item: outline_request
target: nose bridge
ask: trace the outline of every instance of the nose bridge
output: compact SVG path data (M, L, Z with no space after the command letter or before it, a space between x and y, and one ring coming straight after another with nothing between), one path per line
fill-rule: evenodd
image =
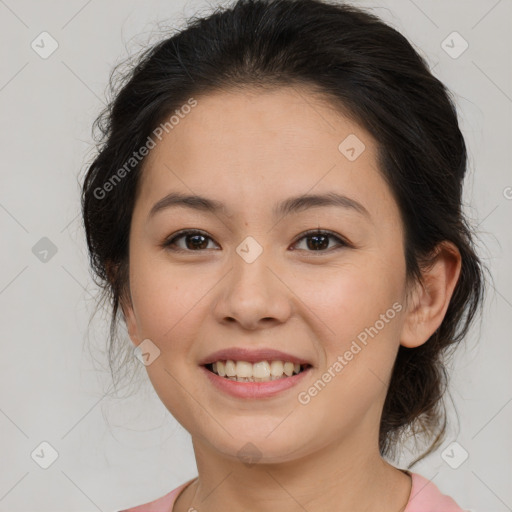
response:
M279 323L285 321L290 312L290 299L286 288L274 274L275 270L270 270L275 266L270 250L265 250L254 238L248 237L234 251L231 258L232 270L229 277L224 282L220 301L217 302L216 313L219 321L236 321L247 328L255 328L263 318L267 322L272 319Z
M247 237L236 249L232 256L233 274L232 285L239 287L244 288L248 285L252 288L254 293L258 292L260 295L268 293L268 287L272 285L268 282L270 271L268 267L272 266L270 250L264 250L262 246L252 237Z

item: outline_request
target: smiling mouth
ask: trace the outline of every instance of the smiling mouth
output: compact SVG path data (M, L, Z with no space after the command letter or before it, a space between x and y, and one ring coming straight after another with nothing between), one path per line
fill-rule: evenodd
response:
M220 360L216 362L204 365L206 369L219 376L232 381L243 382L265 382L289 378L303 372L312 366L308 364L299 364L290 362L274 360L270 361L260 361L255 363L251 363L246 361Z

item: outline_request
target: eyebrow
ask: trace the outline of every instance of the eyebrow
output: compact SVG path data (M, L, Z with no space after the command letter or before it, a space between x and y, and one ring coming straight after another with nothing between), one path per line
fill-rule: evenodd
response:
M274 218L288 215L292 213L297 213L311 208L326 207L333 206L354 211L367 217L371 221L371 217L368 211L362 204L347 196L331 192L332 193L303 195L288 198L274 206L273 211ZM148 215L148 219L153 217L159 212L174 207L183 207L198 211L216 213L225 210L225 205L220 201L197 195L189 195L176 192L172 192L161 199L153 205Z

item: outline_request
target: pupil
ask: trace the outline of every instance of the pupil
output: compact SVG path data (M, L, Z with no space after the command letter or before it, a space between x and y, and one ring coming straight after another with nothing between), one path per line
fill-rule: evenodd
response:
M207 245L207 241L205 244L205 239L207 238L202 235L189 235L188 241L189 240L195 239L196 241L196 242L192 242L192 244L187 244L188 248L191 249L201 249L206 247ZM197 238L202 238L203 240L202 245L200 242L199 247L197 243ZM189 246L192 245L192 247Z
M328 242L328 237L324 235L315 235L309 237L309 240L314 240L316 241L312 244L311 245L308 241L308 248L317 250L317 249L321 248L325 248L328 246L329 240ZM323 243L318 244L318 239L323 239Z

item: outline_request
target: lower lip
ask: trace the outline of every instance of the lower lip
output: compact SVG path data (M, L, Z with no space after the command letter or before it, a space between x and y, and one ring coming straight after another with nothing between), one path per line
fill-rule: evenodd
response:
M218 389L234 397L248 399L255 399L272 397L296 385L304 379L305 375L309 373L312 367L309 367L300 373L290 377L286 377L271 381L263 382L243 382L233 381L227 378L218 375L212 372L205 367L200 367L212 384Z

